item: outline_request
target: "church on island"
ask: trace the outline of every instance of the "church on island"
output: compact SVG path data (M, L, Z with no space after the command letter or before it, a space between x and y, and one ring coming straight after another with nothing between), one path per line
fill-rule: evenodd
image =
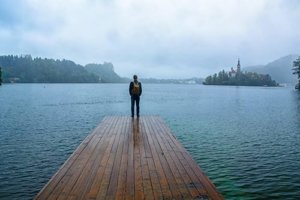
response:
M231 71L228 72L230 73L228 73L230 77L236 77L237 74L241 73L240 59L238 57L238 63L235 71L233 67L231 67Z
M238 57L238 60L236 68L231 66L231 70L227 72L226 73L224 69L218 73L214 73L214 74L207 77L203 83L205 85L223 85L244 86L278 86L278 82L277 84L274 80L273 81L270 75L266 74L260 74L253 72L242 72L241 69L240 59Z

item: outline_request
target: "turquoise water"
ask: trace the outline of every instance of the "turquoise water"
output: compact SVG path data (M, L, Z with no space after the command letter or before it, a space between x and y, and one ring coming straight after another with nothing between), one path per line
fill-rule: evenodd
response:
M179 140L187 149L203 170L211 179L226 199L300 199L300 93L288 88L243 87L188 85L166 85L144 84L141 102L141 115L159 115L165 120ZM130 103L127 84L11 84L0 86L0 199L32 199L58 169L81 142L101 121L105 115L130 115Z

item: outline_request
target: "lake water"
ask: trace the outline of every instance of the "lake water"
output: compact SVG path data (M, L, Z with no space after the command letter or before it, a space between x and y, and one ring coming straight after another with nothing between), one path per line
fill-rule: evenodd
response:
M197 85L172 85L144 84L141 102L141 115L159 115L164 119L178 139L186 148L204 171L214 183L226 199L300 199L300 93L289 87L281 88L253 87L209 86ZM127 84L10 84L0 86L0 199L32 199L47 182L82 141L101 121L105 115L130 115L130 101Z

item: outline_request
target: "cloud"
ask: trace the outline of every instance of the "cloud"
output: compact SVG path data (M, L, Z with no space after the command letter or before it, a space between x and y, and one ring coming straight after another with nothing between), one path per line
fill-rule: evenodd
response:
M36 56L71 59L82 64L93 62L109 61L113 63L117 72L124 76L131 76L134 72L146 77L178 77L205 76L218 70L231 67L236 64L237 57L241 57L242 64L248 65L265 63L286 54L299 52L299 38L300 3L294 0L262 0L258 1L244 0L227 0L226 4L221 0L161 0L104 0L100 1L92 0L67 0L63 1L55 0L22 0L22 11L14 9L6 10L5 17L0 24L0 42L6 47L1 53L30 53ZM4 1L6 9L9 1Z

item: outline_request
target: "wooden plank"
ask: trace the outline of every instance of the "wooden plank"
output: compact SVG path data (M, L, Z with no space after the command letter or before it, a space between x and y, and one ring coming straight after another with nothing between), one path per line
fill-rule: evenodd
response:
M144 135L144 139L145 141L148 140L149 142L150 148L153 156L153 160L156 168L156 172L158 176L160 188L164 199L171 199L172 197L172 196L168 182L161 163L160 161L159 154L161 154L161 152L157 149L155 148L154 143L151 136L147 135L147 133L149 133L151 134L148 127L143 118L143 125L142 127L145 133Z
M168 151L164 151L164 155L165 155L172 172L174 175L176 179L176 181L179 186L179 187L184 199L191 199L192 197L196 197L198 193L191 188L188 183L189 183L189 181L188 177L184 176L186 173L183 168L179 163L179 161L175 154L175 153L169 142L168 137L172 137L170 133L170 132L165 131L161 126L161 124L158 124L156 119L151 117L149 121L153 128L154 128L155 125L157 136L161 138L162 139L157 141L165 141L160 145L165 145L167 150ZM177 151L179 150L181 149L177 149Z
M194 198L199 197L199 191L204 196L206 195L206 191L198 184L198 180L190 167L183 164L186 162L182 156L181 152L185 152L185 151L182 146L178 147L177 144L179 144L175 138L171 135L169 130L168 129L167 130L165 125L157 122L160 119L156 119L156 123L155 123L160 129L159 128L159 133L161 133L161 137L164 137L167 142L166 145L170 145L169 148L172 149L170 148L174 149L169 151L171 157L174 162L175 167L176 166L185 185L188 189L193 199ZM170 143L171 144L173 144L173 147L171 147ZM175 144L176 148L173 148Z
M170 156L167 144L163 137L160 137L160 133L159 135L160 130L158 130L158 126L154 126L151 121L151 117L147 122L148 123L150 128L155 134L153 134L153 135L158 143L158 144L162 151L162 154L165 159L165 164L163 164L165 167L165 172L167 175L170 187L174 189L173 191L177 192L178 193L174 193L175 197L180 197L183 199L190 199L191 197L188 191L184 186L179 173Z
M128 117L105 117L102 122L81 144L60 169L50 180L42 190L38 194L35 199L127 199L223 199L216 189L212 182L208 179L183 146L178 142L164 122L158 117L146 116L148 117L140 117L139 120Z
M175 183L175 178L171 172L170 168L164 154L164 149L163 151L164 146L160 146L160 144L157 140L156 134L151 128L150 124L145 119L144 123L145 121L147 136L148 138L151 142L157 153L159 161L160 164L156 163L162 167L160 173L160 174L164 174L163 177L166 180L162 180L163 183L167 181L168 189L165 186L161 189L164 190L168 190L171 192L171 196L167 196L166 198L178 198L178 197L182 198L182 196L178 187Z
M145 198L144 194L144 190L142 170L142 158L143 146L142 133L140 129L140 121L138 120L133 120L132 123L132 129L134 145L134 159L135 179L135 187L134 185L135 190L134 195L135 193L135 199L143 199Z
M154 165L156 169L155 171L159 182L159 184L157 184L158 189L155 191L160 197L162 194L163 198L170 199L172 198L172 194L170 190L170 186L169 186L167 177L165 173L160 159L161 159L161 155L162 153L160 149L158 148L156 148L155 142L150 134L154 134L155 133L151 133L145 121L144 120L145 130L145 138L146 136L145 140L148 140L152 152Z
M98 137L98 133L102 135L102 131L98 131L94 136L83 151L81 153L78 157L75 164L70 169L66 174L66 176L61 180L60 184L58 184L57 188L53 193L54 195L58 195L62 196L57 200L64 199L66 199L61 194L65 195L69 195L71 196L73 194L70 194L71 191L78 181L80 186L82 183L81 178L82 178L81 174L84 174L85 170L84 170L86 166L91 164L91 157L96 148L98 143L102 137ZM105 133L104 130L103 133Z
M145 198L148 199L154 199L154 197L150 175L148 163L147 159L152 158L152 156L151 151L149 147L149 143L145 139L145 137L143 137L146 134L142 134L142 141L141 139L142 144L141 152L141 156L142 174L142 178L144 193Z
M121 161L120 168L120 170L118 179L118 183L116 195L116 199L124 199L124 198L126 191L126 175L128 156L129 137L129 126L130 122L129 118L126 118L125 129L124 133L121 134L124 134L124 142Z
M157 169L155 166L155 159L158 160L157 153L157 152L152 149L150 143L148 139L147 133L145 130L145 125L144 121L142 121L141 126L142 132L141 130L142 140L141 148L143 151L143 155L146 159L149 171L150 179L151 181L153 197L156 199L163 199L163 194L161 189L161 185L159 181L159 172L158 174ZM145 150L146 148L146 152Z
M113 132L109 130L114 130L109 126L107 131L106 132L107 135L105 137L104 136L100 142L98 142L97 148L93 153L91 161L90 159L91 165L85 168L85 172L80 175L82 178L81 183L79 180L73 188L72 192L70 194L76 195L78 199L86 199L93 182L92 181L97 174L97 170L98 170L101 164L105 154L104 153L107 148L109 144L109 139L112 133ZM114 124L113 119L112 117L112 124Z
M86 191L90 184L90 181L94 176L99 165L99 161L101 160L103 156L102 152L106 149L107 143L106 137L105 136L104 138L102 133L101 136L98 136L99 140L96 147L92 153L91 153L90 157L75 184L72 189L72 191L68 194L71 196L83 198L86 192ZM107 128L109 128L110 127L103 128L103 133L108 133Z
M81 153L86 147L91 140L97 133L103 127L108 124L107 123L108 117L105 117L100 125L98 125L94 131L84 139L84 141L78 147L71 155L66 161L60 168L53 176L49 181L41 190L37 195L35 198L36 199L47 199L50 195L51 197L54 198L54 196L50 194L52 193L55 187L57 187L58 183L62 181L61 180L66 174L74 162L78 157Z
M117 126L113 126L113 125L118 123L119 118L115 118L114 121L114 123L111 123L109 134L109 139L107 143L108 143L105 150L103 154L103 157L95 175L93 180L91 180L92 184L88 189L88 193L86 194L87 198L94 199L96 198L101 185L102 178L104 175L105 168L109 158L109 152L110 152L116 135L114 134L116 130Z
M170 137L171 141L172 139L175 145L176 143L176 148L181 149L183 150L178 155L182 154L185 160L181 160L181 161L187 170L185 171L188 173L192 180L193 185L195 186L202 195L200 195L204 197L209 197L213 199L223 199L223 197L218 193L216 188L214 185L204 173L192 158L191 156L174 137ZM157 119L165 130L170 133L170 131L168 128L161 119ZM205 193L202 192L206 191L205 192Z
M132 132L133 134L133 126L130 126L129 129L129 143L128 156L127 165L126 184L126 190L125 199L134 199L135 194L134 190L135 182L134 184L135 179L134 168L134 138ZM133 120L132 123L134 122Z
M117 127L115 134L114 142L111 147L111 151L107 154L109 154L109 158L106 164L106 165L102 179L101 183L100 188L97 194L97 199L103 199L106 197L110 182L110 178L113 172L113 166L115 159L116 153L117 151L120 138L120 132L122 125L123 121L121 117L118 119L120 119L119 126L115 126Z
M122 117L122 122L119 140L119 143L117 148L112 170L110 178L109 186L107 192L106 199L114 199L117 191L118 181L119 174L122 156L123 147L124 143L125 134L124 134L126 126L126 122L124 117Z

